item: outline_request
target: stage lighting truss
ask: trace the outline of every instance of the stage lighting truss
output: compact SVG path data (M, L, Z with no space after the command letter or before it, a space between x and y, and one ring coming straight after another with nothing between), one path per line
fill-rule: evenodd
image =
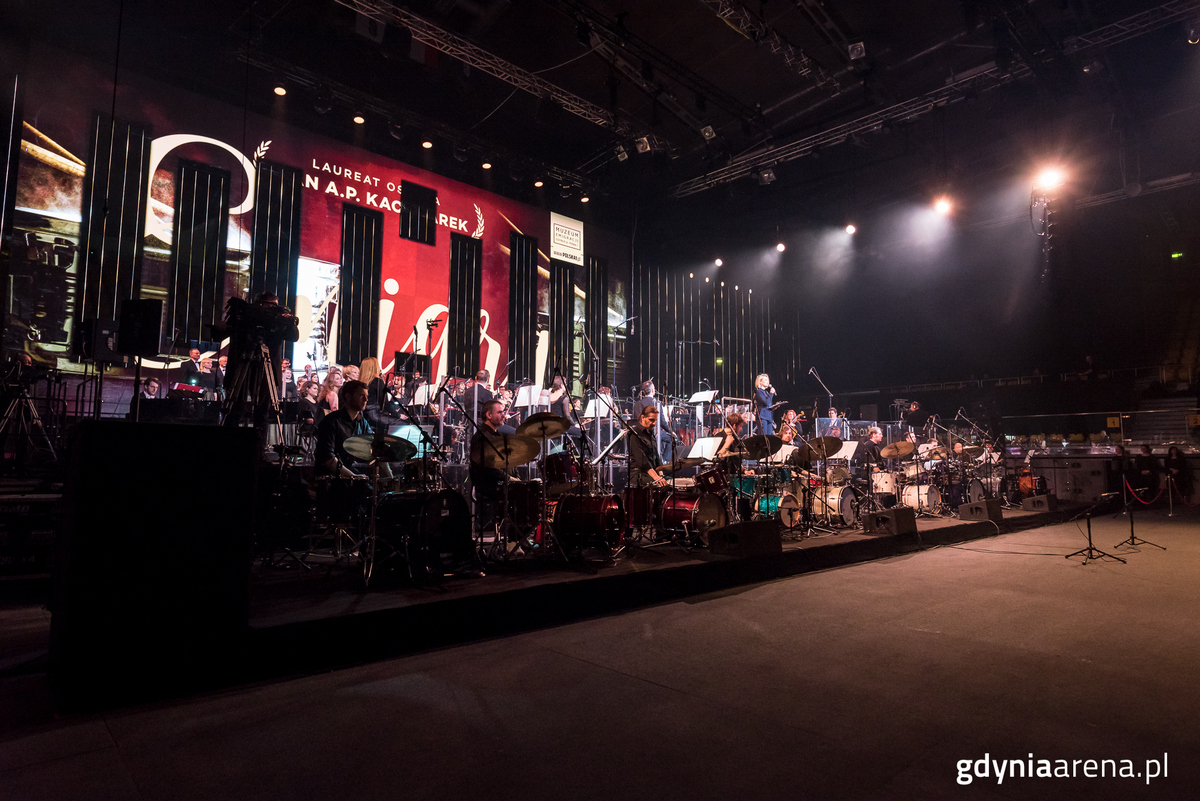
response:
M777 164L794 160L846 139L853 134L871 131L888 121L911 121L939 107L962 101L969 91L977 94L1029 77L1032 73L1028 66L1019 62L1006 72L991 64L956 75L943 86L918 97L888 107L818 133L793 140L766 151L735 158L721 168L678 184L671 189L671 196L678 197L692 195L751 174L765 157ZM1069 55L1083 51L1103 49L1192 17L1200 6L1197 0L1172 0L1155 8L1139 13L1079 36L1068 38L1063 44L1063 53Z

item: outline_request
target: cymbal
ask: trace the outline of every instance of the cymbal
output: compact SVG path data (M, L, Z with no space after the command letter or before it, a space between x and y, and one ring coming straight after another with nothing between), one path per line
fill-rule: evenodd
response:
M881 449L880 454L883 458L894 458L906 456L914 450L914 445L911 441L903 440L891 443Z
M840 438L832 436L809 439L807 446L800 446L793 458L803 461L823 460L836 453L841 449L843 442Z
M965 456L972 458L977 458L984 453L984 448L981 446L964 446L962 453Z
M704 464L705 460L701 458L684 458L663 465L655 469L659 472L671 474Z
M379 458L391 462L406 461L416 454L416 446L408 440L394 435L385 435L379 438L379 446L376 457L372 457L373 449L376 443L376 438L372 435L362 435L348 438L343 442L343 448L355 458L365 461L369 461L373 458Z
M472 443L470 459L472 463L486 468L501 469L527 464L537 457L541 447L538 440L532 437L519 434L497 434L484 439L477 440Z
M948 453L945 447L941 446L936 446L919 452L920 458L927 460L938 460L947 458Z
M548 439L561 436L569 430L571 425L569 420L549 412L543 412L532 415L517 427L517 434L540 440Z
M783 444L782 438L775 435L754 435L743 440L746 452L751 459L758 460L767 458L780 450Z

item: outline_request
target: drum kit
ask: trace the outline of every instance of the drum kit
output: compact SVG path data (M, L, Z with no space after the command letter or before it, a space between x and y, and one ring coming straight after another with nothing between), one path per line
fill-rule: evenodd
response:
M1006 504L1013 501L1004 494L1009 482L1004 476L999 458L980 460L986 451L983 447L956 443L952 449L936 443L917 444L906 439L888 444L879 453L886 460L903 460L890 469L872 471L863 481L870 502L878 510L902 505L909 507L924 515L956 514L959 505L977 502L994 497L1005 497Z

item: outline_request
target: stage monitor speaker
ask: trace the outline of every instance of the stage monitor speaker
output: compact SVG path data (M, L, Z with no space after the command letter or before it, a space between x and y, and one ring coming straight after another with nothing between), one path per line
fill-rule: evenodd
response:
M119 328L115 320L101 320L95 319L84 321L81 327L81 343L80 351L85 358L92 361L111 364L118 363L124 363L124 357L117 349L117 343Z
M963 504L958 507L958 511L960 520L990 520L998 525L1003 522L1001 500L997 498L990 498L982 501Z
M1052 495L1035 496L1027 497L1022 500L1022 509L1028 511L1042 512L1053 511L1057 511L1057 497Z
M710 530L708 536L710 551L715 554L740 557L780 554L782 550L780 523L774 519L762 521L749 521Z
M229 667L229 660L240 653L248 618L248 581L255 512L257 435L253 428L182 426L103 420L81 422L70 443L64 483L63 506L53 568L50 673L61 702L74 706L104 705L190 689Z
M126 300L122 303L117 343L119 351L124 354L133 356L152 357L159 355L162 323L163 303L161 299L149 300Z
M892 509L876 512L869 512L864 515L864 532L879 536L909 534L917 533L916 522L916 512L910 507L897 507Z

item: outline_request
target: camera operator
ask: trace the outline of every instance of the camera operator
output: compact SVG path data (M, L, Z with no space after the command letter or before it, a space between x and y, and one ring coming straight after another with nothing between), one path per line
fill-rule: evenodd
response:
M226 380L226 425L239 425L245 414L247 402L253 410L254 423L265 443L266 429L271 399L267 379L274 384L277 398L280 388L284 341L296 342L299 337L297 317L285 307L281 306L273 293L263 292L251 304L239 298L230 298L226 305L226 322L230 340L228 370ZM261 345L265 345L272 363L265 371Z

